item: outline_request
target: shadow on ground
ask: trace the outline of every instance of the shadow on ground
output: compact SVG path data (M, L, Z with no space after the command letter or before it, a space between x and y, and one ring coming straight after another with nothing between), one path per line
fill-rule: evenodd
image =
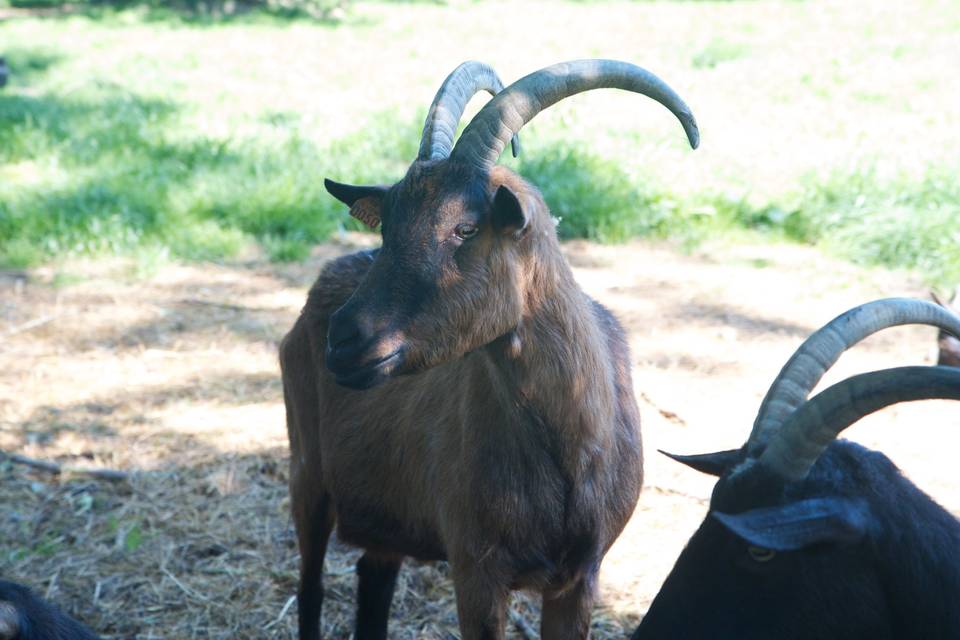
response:
M11 88L23 84L28 84L40 78L51 68L62 60L62 54L44 47L33 47L29 48L8 46L0 50L0 54L5 60L10 71L9 81L11 84Z

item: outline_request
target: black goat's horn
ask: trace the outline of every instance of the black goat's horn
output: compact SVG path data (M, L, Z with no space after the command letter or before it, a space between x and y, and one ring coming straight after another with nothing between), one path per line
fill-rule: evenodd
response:
M663 104L679 119L693 148L699 145L699 133L693 114L680 97L662 80L650 72L629 63L610 60L578 60L549 66L524 77L497 94L469 123L451 153L451 158L456 158L487 171L495 164L508 140L541 111L563 99L584 91L601 88L617 88L643 94Z
M935 326L960 336L960 317L933 303L921 300L901 298L891 298L875 301L856 307L835 318L808 338L788 360L769 389L762 403L746 446L749 455L756 455L765 446L775 431L806 401L809 394L827 371L847 349L869 336L885 328L908 324L925 324Z
M960 400L960 368L937 366L917 366L888 369L854 376L832 386L812 398L791 414L772 438L759 460L765 467L789 481L803 480L826 447L845 429L867 415L896 403L929 399L947 399Z
M453 138L466 105L477 92L484 90L494 96L503 90L503 84L495 71L488 65L475 61L468 61L461 64L448 75L438 91L430 107L424 126L417 160L436 160L448 157L453 147ZM519 138L514 134L512 141L512 149L514 158L520 154Z

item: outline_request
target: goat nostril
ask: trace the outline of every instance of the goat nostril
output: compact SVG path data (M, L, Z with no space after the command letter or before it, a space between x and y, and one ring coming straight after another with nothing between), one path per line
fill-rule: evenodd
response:
M331 349L342 349L349 346L352 343L356 343L360 341L360 332L356 325L349 323L337 323L331 325L328 334L328 344Z

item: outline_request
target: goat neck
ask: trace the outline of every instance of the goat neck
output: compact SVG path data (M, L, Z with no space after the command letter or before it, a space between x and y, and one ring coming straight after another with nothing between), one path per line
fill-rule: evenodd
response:
M485 351L498 397L521 408L557 435L564 466L577 478L598 454L610 445L615 422L616 400L614 365L604 357L607 339L600 325L606 313L579 288L561 251L553 221L538 194L527 185L525 191L536 201L521 256L524 298L522 321L512 330L486 347Z

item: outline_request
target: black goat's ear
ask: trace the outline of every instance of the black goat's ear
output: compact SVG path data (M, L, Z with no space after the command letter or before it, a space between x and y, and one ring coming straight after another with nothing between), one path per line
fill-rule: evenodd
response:
M528 218L516 194L508 187L500 185L495 193L492 206L492 222L494 227L500 231L520 234L526 229Z
M743 459L743 451L739 449L733 449L704 454L682 455L670 453L663 450L657 450L662 454L693 469L712 476L720 477Z
M837 497L805 499L771 507L754 509L737 514L711 512L712 516L733 533L750 544L758 547L780 551L789 551L801 549L817 543L849 544L857 542L866 534L871 518L870 509L864 501Z
M380 225L383 200L388 190L386 186L356 186L339 183L326 178L324 182L326 190L337 199L350 207L350 215L373 229Z

